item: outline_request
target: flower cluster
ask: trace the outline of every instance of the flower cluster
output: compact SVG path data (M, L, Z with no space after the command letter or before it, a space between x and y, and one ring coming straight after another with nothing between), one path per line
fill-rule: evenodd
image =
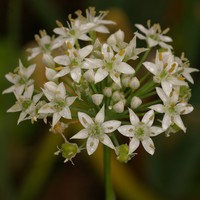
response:
M30 54L27 60L31 60L40 54L45 67L46 81L42 88L36 88L32 76L36 67L36 63L26 67L19 60L19 66L11 73L6 74L6 77L13 85L2 93L14 93L17 101L7 112L20 112L18 123L25 120L29 120L33 123L42 118L46 124L50 120L51 132L60 134L63 138L64 142L55 154L61 153L65 161L72 160L77 154L86 148L89 155L93 154L101 143L113 149L119 161L126 162L133 157L140 143L149 154L154 154L155 148L152 138L162 133L170 134L181 130L185 132L186 128L180 116L192 112L193 108L188 102L191 96L190 88L188 82L193 83L191 73L199 70L189 67L189 61L185 58L184 54L179 57L175 56L172 47L169 43L173 40L166 35L167 30L162 31L159 24L151 25L149 21L147 28L136 23L138 31L133 34L133 38L130 42L126 42L124 33L121 29L113 33L109 33L108 26L116 24L104 18L108 12L96 13L95 8L87 8L85 17L80 10L76 12L76 18L69 17L66 28L61 22L57 22L58 27L53 30L55 34L51 37L43 30L35 38L38 46L27 50ZM66 137L65 130L72 123L78 123L84 128L74 135ZM137 40L146 40L146 47L138 47ZM101 34L109 34L106 40L101 40ZM81 143L74 143L79 139L85 142Z

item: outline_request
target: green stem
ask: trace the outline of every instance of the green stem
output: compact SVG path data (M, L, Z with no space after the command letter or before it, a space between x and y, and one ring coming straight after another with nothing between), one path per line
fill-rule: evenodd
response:
M104 171L105 187L105 200L115 200L115 197L112 186L111 169L111 157L110 157L111 155L110 148L106 146L104 146Z

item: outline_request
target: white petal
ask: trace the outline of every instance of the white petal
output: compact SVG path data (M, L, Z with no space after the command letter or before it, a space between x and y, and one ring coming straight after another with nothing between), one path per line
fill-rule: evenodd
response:
M161 127L151 126L153 127L150 127L151 134L149 135L152 136L156 136L160 134L164 131Z
M87 140L86 146L88 154L90 155L94 153L96 150L98 146L99 142L99 140L93 137L89 137Z
M158 69L157 65L153 64L155 63L149 62L144 62L143 64L147 69L148 70L152 73L152 74L157 75L158 71Z
M135 125L139 123L140 121L138 117L134 112L135 111L133 111L130 109L129 108L130 121L132 125Z
M113 81L120 87L121 87L121 81L119 72L112 71L111 73L110 71L110 76Z
M164 106L161 104L157 104L155 105L149 107L149 108L156 111L156 112L160 113L164 113Z
M23 121L27 114L26 112L21 112L17 123L18 124L22 121Z
M65 76L66 75L70 72L70 70L68 66L67 67L63 67L61 71L60 71L56 74L55 75L53 78L54 79Z
M85 127L83 128L87 128L89 125L94 124L94 123L91 117L88 115L82 112L78 112L78 116L80 123Z
M61 116L67 119L71 119L72 117L71 116L71 112L69 108L70 107L65 106L67 107L64 107L64 108L60 113Z
M72 103L73 105L73 103L76 99L78 97L67 97L66 100L68 106L70 106Z
M49 80L53 80L53 79L57 73L56 71L50 68L47 68L46 66L45 74L47 79Z
M84 58L88 56L91 52L93 48L93 46L91 45L87 45L89 46L83 47L83 48L79 50L79 54L81 58Z
M142 32L146 34L148 33L148 29L146 29L143 25L139 24L135 24L136 27Z
M81 69L77 67L73 69L73 71L72 69L70 73L72 78L75 82L79 83L79 82L81 78Z
M167 103L169 98L168 97L162 89L158 87L156 87L156 90L158 95L165 105L165 103Z
M114 69L119 72L121 73L128 74L134 74L135 72L135 70L128 64L124 62L119 63L121 64L115 65Z
M139 146L140 142L138 139L134 138L132 138L129 144L129 154L133 153Z
M88 130L87 129L83 129L81 130L73 136L69 139L84 139L88 137Z
M115 148L111 140L108 135L104 134L102 138L100 139L101 143L102 143L107 146L111 148L111 149L115 149Z
M149 139L142 140L142 144L144 148L149 154L153 155L155 151L155 149L153 141L151 138L147 138Z
M70 64L70 60L69 57L65 55L60 55L62 56L58 56L54 58L54 61L59 64L62 65L69 65Z
M16 104L12 106L12 107L7 110L7 112L18 112L22 110L22 105L18 103L16 103Z
M154 121L154 112L155 111L151 110L149 111L143 116L142 121L144 123L148 125L146 126L152 126L152 125Z
M82 64L82 68L85 69L93 69L102 67L103 63L102 60L98 59L86 58L84 62Z
M168 127L169 129L169 127L172 123L171 118L171 116L167 114L165 114L162 121L162 127L165 131Z
M109 120L111 121L107 121L102 124L103 129L105 133L110 133L114 132L118 127L119 129L119 127L121 124L121 122L116 120Z
M182 115L187 114L193 111L193 109L194 109L192 105L185 103L180 103L178 104L177 104L175 108L178 113Z
M101 81L107 77L108 76L108 72L107 71L100 68L99 68L96 73L95 76L95 83L97 83Z
M104 122L105 114L105 106L103 106L100 110L95 117L95 122L100 123L98 124L102 124Z
M134 126L132 125L122 125L124 126L120 126L118 129L119 132L123 135L127 137L133 137L134 135Z
M96 94L92 95L92 100L95 105L100 105L102 103L104 95L102 94Z
M161 81L161 85L163 89L163 90L167 96L170 96L171 91L172 91L173 86L170 82L166 81Z
M53 114L52 127L54 127L56 125L59 120L60 120L61 116L59 113L55 113Z
M186 127L185 127L181 118L179 115L175 115L174 118L174 123L179 127L185 132L186 132Z

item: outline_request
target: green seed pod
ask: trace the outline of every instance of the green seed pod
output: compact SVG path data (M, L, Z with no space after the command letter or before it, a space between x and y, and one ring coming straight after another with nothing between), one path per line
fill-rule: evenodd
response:
M69 159L70 160L75 157L78 152L79 154L79 149L77 144L75 143L63 143L61 147L62 152L62 156L66 159L65 161L66 163Z

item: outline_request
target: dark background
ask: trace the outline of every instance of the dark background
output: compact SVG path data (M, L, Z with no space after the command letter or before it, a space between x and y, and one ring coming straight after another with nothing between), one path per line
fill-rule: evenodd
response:
M134 23L140 23L146 25L146 21L150 18L153 23L160 23L163 28L170 27L169 35L173 38L174 54L179 55L183 50L191 63L191 67L200 68L200 0L156 0L152 1L146 0L73 0L45 0L41 1L33 0L0 0L0 88L1 92L10 85L3 76L18 65L19 56L25 62L25 49L32 44L34 36L41 29L46 29L48 33L52 35L52 30L56 25L57 19L65 23L68 15L79 9L84 10L89 6L95 6L97 10L106 9L110 10L109 18L117 22L119 27L127 33L127 40L131 38L134 31ZM53 153L61 142L60 137L49 133L48 128L41 122L33 125L29 122L24 122L17 126L18 113L13 115L5 111L15 103L12 95L0 95L0 200L50 200L57 199L90 200L104 200L104 191L102 169L101 148L91 158L83 152L74 159L75 166L70 163L64 164L61 156L54 156ZM156 151L154 156L150 156L140 147L138 155L127 164L119 164L114 157L112 161L113 184L119 200L200 200L200 78L200 74L193 74L195 84L191 85L192 91L191 102L195 110L183 119L187 127L187 133L172 134L169 138L162 135L155 138ZM73 126L70 131L76 131Z

